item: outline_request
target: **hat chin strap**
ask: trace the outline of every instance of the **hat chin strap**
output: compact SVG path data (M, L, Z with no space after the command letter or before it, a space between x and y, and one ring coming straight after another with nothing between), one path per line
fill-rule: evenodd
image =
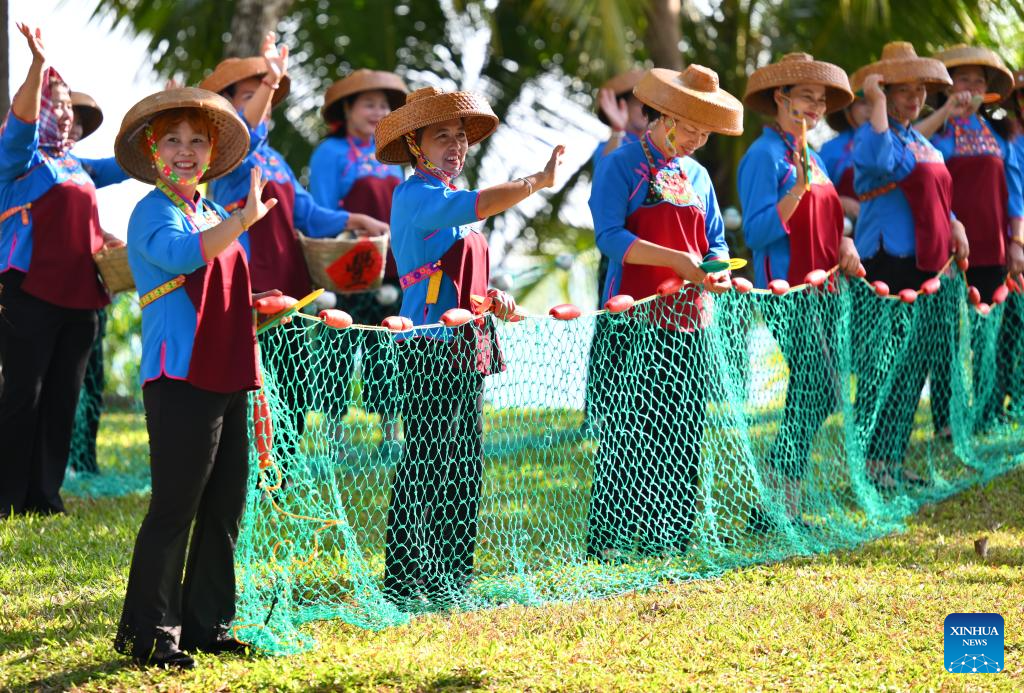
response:
M404 137L407 145L419 164L425 169L442 180L447 186L454 189L454 185L451 181L461 173L461 169L451 174L437 166L426 158L416 141L413 133L406 133Z
M674 158L678 152L676 145L676 123L675 118L666 115L662 115L662 122L666 130L664 143L668 154Z

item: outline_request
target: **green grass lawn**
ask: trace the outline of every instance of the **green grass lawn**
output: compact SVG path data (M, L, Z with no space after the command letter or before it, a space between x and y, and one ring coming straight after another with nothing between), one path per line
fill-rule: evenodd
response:
M21 518L0 524L0 689L161 690L323 690L366 688L377 690L504 690L735 689L1024 689L1024 572L1024 468L921 511L909 521L908 531L853 550L731 572L720 578L661 587L654 591L597 601L529 608L516 606L471 613L415 618L410 624L374 633L333 621L313 623L303 629L319 641L318 649L286 658L199 656L195 672L174 673L137 669L112 650L111 641L118 618L134 536L148 501L144 495L94 500L68 498L69 517ZM1005 673L973 676L946 674L942 666L942 621L948 612L995 611L1007 620ZM112 417L105 425L100 457L109 457L114 450L145 450L138 419ZM974 554L973 540L988 535L990 548L986 560Z

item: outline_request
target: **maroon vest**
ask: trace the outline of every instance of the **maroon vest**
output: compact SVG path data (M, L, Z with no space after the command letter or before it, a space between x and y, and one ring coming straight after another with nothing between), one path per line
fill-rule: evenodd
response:
M22 285L23 290L41 299L62 307L77 309L99 309L109 304L110 300L99 278L92 255L103 247L103 240L99 222L94 185L90 182L82 186L69 180L52 187L31 205L33 244L29 270Z
M789 230L790 260L787 281L792 285L802 284L808 272L817 269L828 270L837 264L839 247L842 237L844 216L838 193L831 183L812 183L810 190L804 193L797 207L787 223Z
M1005 238L1008 226L1008 211L1007 204L1009 197L1003 158L991 155L952 156L946 163L954 184L952 190L952 210L965 227L970 249L971 265L977 267L1001 266L1005 264Z
M278 201L276 206L248 230L250 250L250 268L253 288L257 293L277 289L289 296L300 298L310 293L312 284L294 225L295 189L290 183L284 184L271 180L266 183L264 198L276 197Z

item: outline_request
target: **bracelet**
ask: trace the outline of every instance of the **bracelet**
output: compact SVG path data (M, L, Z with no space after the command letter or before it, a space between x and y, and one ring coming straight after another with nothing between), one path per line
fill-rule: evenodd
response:
M247 225L245 221L244 216L241 210L236 210L231 214L238 219L243 231L248 231L251 225Z
M272 90L278 89L280 82L270 82L265 78L261 80L261 83L267 86Z
M532 183L525 177L521 177L516 179L518 181L523 181L527 185L528 189L528 196L533 194L534 191Z
M786 194L786 196L788 196L792 197L798 201L798 202L802 200L802 194L798 195L793 192L793 188L791 188ZM796 187L798 186L794 186L794 188Z

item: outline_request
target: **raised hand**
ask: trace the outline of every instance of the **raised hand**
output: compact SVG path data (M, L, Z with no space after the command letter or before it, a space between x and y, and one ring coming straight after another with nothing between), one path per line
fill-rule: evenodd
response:
M261 48L261 54L264 59L268 72L268 78L275 83L279 82L283 76L287 73L287 67L289 51L287 45L282 44L279 46L275 44L276 36L273 32L267 32L264 38Z
M866 77L863 84L863 91L866 99L873 104L877 101L886 101L885 93L881 86L883 82L882 74L873 73Z
M553 187L555 184L557 171L562 166L565 149L564 145L556 145L552 151L552 154L541 175L544 181L543 187Z
M41 31L38 27L33 30L24 23L17 23L17 30L25 37L33 57L33 61L39 65L45 64L45 49L41 37Z
M620 131L624 131L628 124L628 120L629 116L626 101L617 99L616 95L611 89L603 88L598 91L598 102L600 109L607 119L611 127L615 130Z

